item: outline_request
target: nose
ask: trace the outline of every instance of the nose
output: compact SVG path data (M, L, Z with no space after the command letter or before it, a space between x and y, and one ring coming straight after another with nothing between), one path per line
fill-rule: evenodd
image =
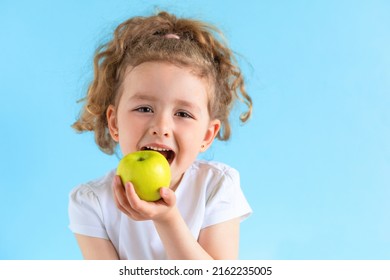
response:
M172 126L171 118L166 114L156 114L151 125L149 130L151 135L155 136L164 137L169 137L171 136Z

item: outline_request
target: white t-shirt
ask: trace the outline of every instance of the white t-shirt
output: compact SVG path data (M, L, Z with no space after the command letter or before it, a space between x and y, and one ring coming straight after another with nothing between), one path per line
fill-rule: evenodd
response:
M109 239L117 250L120 259L167 259L166 254L162 243L152 221L134 221L120 211L115 205L111 186L115 170L113 170L104 177L76 187L70 194L69 208L70 228L74 233L100 238ZM196 160L185 173L175 193L177 206L183 218L195 239L198 239L201 230L209 226L240 217L242 220L249 216L252 211L240 187L239 174L235 169L221 163Z

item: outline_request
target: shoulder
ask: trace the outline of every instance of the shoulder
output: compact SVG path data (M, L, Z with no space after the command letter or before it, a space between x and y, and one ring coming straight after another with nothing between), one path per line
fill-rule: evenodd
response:
M77 203L86 204L95 202L96 203L107 198L107 197L111 196L111 188L110 188L113 178L115 174L115 170L112 170L105 175L99 178L87 182L79 185L72 189L69 195L70 202Z
M113 178L115 175L115 170L112 170L103 176L98 178L79 185L72 189L71 194L77 194L75 193L82 194L89 194L93 193L97 195L101 194L103 192L107 189L107 187L111 185Z
M202 228L240 217L240 221L249 216L252 211L241 189L239 172L234 168L226 164L220 162L212 161L196 160L190 168L191 175L190 180L196 184L195 187L203 189L205 197L205 213Z
M231 176L239 176L239 175L238 171L234 168L226 164L219 162L215 161L197 160L191 165L190 170L190 172L204 174L211 174L218 177Z
M223 182L231 182L235 184L239 184L239 172L234 168L226 164L216 161L196 160L191 166L188 171L190 177L204 180L203 183L213 185L213 186L218 185Z
M221 195L227 194L233 192L235 192L240 189L240 181L239 172L234 168L226 164L216 161L196 160L191 166L188 170L186 177L186 182L196 186L196 188L203 189L207 199L216 195L216 193L221 193Z
M69 226L72 231L79 234L107 239L108 237L106 227L107 220L115 217L115 211L111 205L112 197L111 187L111 182L115 172L111 171L104 176L95 180L79 185L72 190L69 195L69 200L68 211L70 222Z

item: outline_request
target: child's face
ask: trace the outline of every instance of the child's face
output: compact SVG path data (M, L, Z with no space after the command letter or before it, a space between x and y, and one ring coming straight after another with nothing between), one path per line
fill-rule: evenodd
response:
M192 73L191 69L160 62L145 62L133 68L128 69L121 88L122 94L116 108L110 106L107 111L108 123L111 135L115 141L119 142L120 149L124 155L135 151L147 149L164 149L163 153L170 163L172 175L171 187L176 187L185 171L196 158L199 152L207 149L214 139L220 127L220 122L216 120L211 120L208 111L208 93L210 86L207 80L200 78Z

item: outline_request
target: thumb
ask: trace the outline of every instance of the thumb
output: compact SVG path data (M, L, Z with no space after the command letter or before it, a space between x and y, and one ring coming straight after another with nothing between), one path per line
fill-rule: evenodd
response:
M176 201L176 197L174 191L167 187L163 187L161 188L160 189L160 194L165 203L169 206L171 206L175 205Z

